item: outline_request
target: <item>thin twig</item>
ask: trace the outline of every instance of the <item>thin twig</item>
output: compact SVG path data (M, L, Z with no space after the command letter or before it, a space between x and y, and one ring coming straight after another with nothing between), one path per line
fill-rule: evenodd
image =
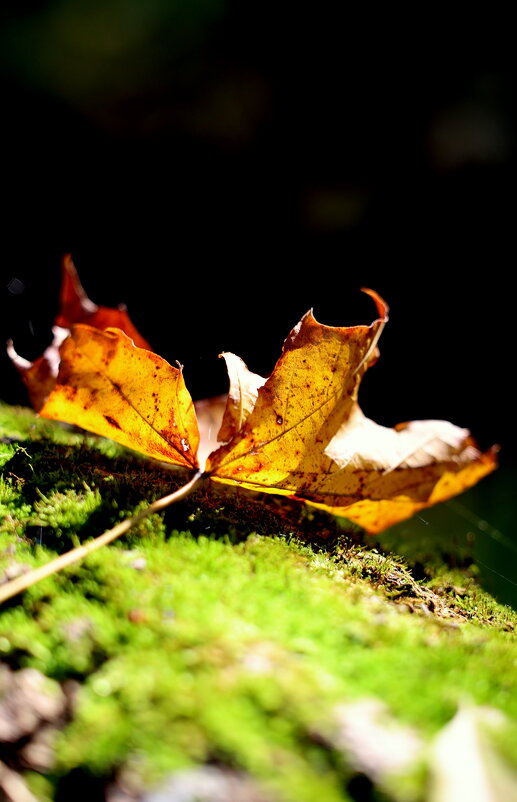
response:
M161 510L173 503L186 497L204 476L203 472L197 472L189 482L174 492L154 501L150 505L133 517L126 519L93 540L83 545L77 547L61 555L55 559L0 586L0 603L18 594L39 581L80 560L121 536L131 529L136 524L149 515Z

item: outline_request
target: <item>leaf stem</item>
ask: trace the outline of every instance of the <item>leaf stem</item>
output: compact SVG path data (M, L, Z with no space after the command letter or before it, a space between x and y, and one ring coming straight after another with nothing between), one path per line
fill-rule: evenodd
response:
M154 501L136 515L126 519L93 540L77 547L61 555L53 560L6 583L0 587L0 603L9 599L45 578L82 559L121 536L146 517L186 497L205 476L203 472L197 471L189 482L175 491Z

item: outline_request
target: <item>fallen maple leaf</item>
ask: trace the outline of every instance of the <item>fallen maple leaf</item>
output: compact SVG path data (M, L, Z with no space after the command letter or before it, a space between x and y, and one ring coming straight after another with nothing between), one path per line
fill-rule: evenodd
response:
M146 455L193 471L192 479L182 488L150 505L133 519L128 519L85 546L78 547L2 589L1 601L118 537L144 517L185 496L200 481L207 478L244 489L292 497L353 521L374 534L422 509L449 498L467 489L496 468L496 447L481 453L468 431L445 421L416 421L388 429L364 417L357 402L358 391L363 374L378 358L377 343L388 317L388 306L373 290L365 290L376 303L378 316L370 326L332 327L320 324L309 311L287 337L278 362L267 380L251 372L237 355L224 353L230 380L229 396L192 403L181 370L131 339L132 325L127 317L119 318L119 325L101 330L118 310L91 309L75 272L69 273L71 260L64 259L65 278L58 321L72 328L59 349L59 371L39 414L73 424L119 442ZM42 397L50 387L46 375L38 391L39 372L32 370L33 393ZM74 322L84 314L91 325Z
M220 445L205 458L215 442L202 443L202 460L198 460L199 435L194 406L183 381L181 367L173 367L156 354L138 347L119 329L108 328L104 333L89 325L76 325L61 347L61 364L56 385L40 412L41 416L66 421L115 440L146 455L200 472L218 482L236 484L243 488L293 497L353 521L374 534L422 509L457 494L495 468L495 449L481 454L467 431L445 421L419 421L388 429L365 418L357 403L358 388L365 372L378 357L377 342L387 319L387 305L374 291L366 290L376 304L378 317L370 326L332 327L318 323L309 311L287 337L278 363L267 380L249 371L244 362L233 354L224 354L230 378L230 388L217 439ZM199 416L215 413L209 401L197 406Z
M238 484L246 488L294 497L355 522L371 533L376 533L426 507L444 500L466 489L496 467L495 448L482 455L467 431L444 421L417 421L391 429L383 427L364 417L357 403L358 388L365 372L377 358L376 344L387 320L387 305L375 292L365 290L376 302L379 318L370 325L341 328L323 326L308 312L285 341L282 354L271 376L257 390L254 404L233 398L232 405L245 410L238 428L227 409L221 430L232 432L232 438L209 457L206 469L213 480ZM227 358L232 386L246 388L250 378L243 367L237 367Z

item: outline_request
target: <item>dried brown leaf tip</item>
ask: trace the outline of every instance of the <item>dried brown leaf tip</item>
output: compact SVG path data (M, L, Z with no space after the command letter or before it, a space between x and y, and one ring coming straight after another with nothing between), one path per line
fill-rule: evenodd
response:
M147 349L152 348L136 329L123 305L115 309L98 305L89 299L81 283L71 254L64 254L61 265L61 284L59 302L59 310L52 329L54 339L41 356L33 362L28 361L16 352L12 342L8 342L8 353L26 385L31 403L36 410L40 410L55 384L60 362L59 348L75 324L86 323L101 330L111 327L119 328L129 336L137 346Z

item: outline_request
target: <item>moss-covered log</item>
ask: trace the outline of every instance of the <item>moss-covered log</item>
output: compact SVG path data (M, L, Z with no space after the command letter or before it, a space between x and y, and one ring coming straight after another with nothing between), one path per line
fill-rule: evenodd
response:
M517 763L517 616L479 588L465 542L448 544L448 560L430 559L428 550L401 558L393 534L375 541L343 523L284 501L204 486L174 507L145 519L124 538L6 602L0 610L0 784L7 798L16 786L43 802L81 797L97 800L215 799L296 802L372 799L445 802L455 782L469 784L474 766L485 775L497 801L515 790ZM114 444L34 417L28 410L0 407L0 580L4 582L98 534L182 483L182 474L141 459ZM445 759L456 748L459 781Z

